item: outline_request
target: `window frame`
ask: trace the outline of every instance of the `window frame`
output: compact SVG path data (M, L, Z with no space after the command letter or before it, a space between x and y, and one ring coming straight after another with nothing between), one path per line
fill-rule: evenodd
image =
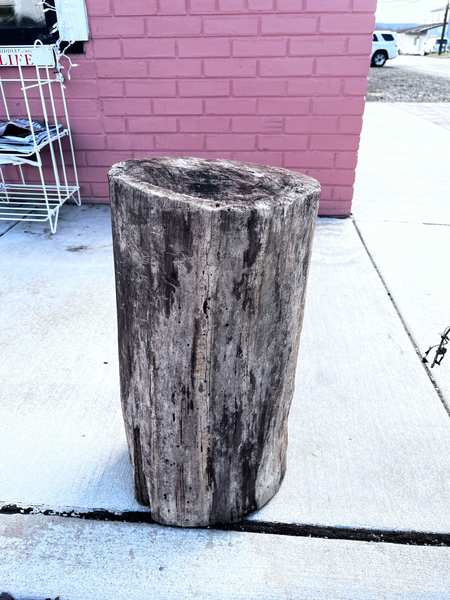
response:
M45 17L47 33L43 33L43 28L39 27L4 27L0 26L0 46L15 46L17 47L29 45L33 45L37 39L41 40L43 44L50 44L55 43L58 39L58 32L51 33L52 30L57 21L57 16L55 10L49 10L45 13ZM46 0L48 4L54 7L54 0Z
M62 5L62 0L46 0L46 3L56 10L49 10L45 13L46 29L46 33L43 33L43 27L0 27L0 47L16 47L32 45L37 39L46 45L55 43L59 40L63 40L62 48L70 43L67 53L77 53L84 52L83 43L89 40L89 28L85 0L72 0L68 7ZM52 30L57 21L59 25L59 30L52 33ZM75 39L71 38L73 34Z

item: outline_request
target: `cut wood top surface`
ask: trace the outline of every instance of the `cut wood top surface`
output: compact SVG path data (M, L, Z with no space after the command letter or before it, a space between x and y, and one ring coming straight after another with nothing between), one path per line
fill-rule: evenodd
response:
M129 185L138 189L149 189L153 195L158 195L182 202L189 202L212 210L230 207L235 209L252 207L257 203L258 207L282 205L300 201L305 202L320 191L320 186L316 180L303 174L279 168L219 159L202 159L178 157L169 158L136 159L118 163L109 170L109 179L114 182L124 181Z

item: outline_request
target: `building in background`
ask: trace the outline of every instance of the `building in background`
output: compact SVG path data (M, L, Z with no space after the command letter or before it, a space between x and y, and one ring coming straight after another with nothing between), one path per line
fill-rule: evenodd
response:
M411 54L422 55L427 54L436 50L436 40L440 40L445 17L446 5L432 10L428 14L425 24L399 30L399 35L402 45L402 49L405 54ZM449 38L449 24L447 23L444 38Z
M446 5L443 5L442 7L431 10L428 16L427 21L430 23L443 23L445 15L446 7Z
M402 47L403 54L422 55L423 57L427 52L427 47L426 43L429 37L440 36L441 32L442 32L443 22L438 23L433 23L402 30L398 32Z
M129 158L182 155L225 158L282 167L306 173L318 179L323 188L320 215L348 216L350 212L372 45L376 0L152 0L86 0L90 36L84 45L84 53L75 58L79 66L71 70L72 80L65 83L83 202L108 202L107 171L112 164ZM72 14L57 0L58 20L67 41L87 40L83 0L71 1Z

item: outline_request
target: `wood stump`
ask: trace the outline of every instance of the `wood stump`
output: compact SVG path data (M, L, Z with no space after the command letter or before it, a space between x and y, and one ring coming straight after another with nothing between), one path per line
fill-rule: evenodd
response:
M321 186L311 177L282 169L228 161L176 157L132 160L114 165L109 172L117 295L121 396L137 501L150 506L153 519L159 523L182 526L202 526L239 521L250 512L264 505L279 489L286 469L287 421L292 399L311 248Z

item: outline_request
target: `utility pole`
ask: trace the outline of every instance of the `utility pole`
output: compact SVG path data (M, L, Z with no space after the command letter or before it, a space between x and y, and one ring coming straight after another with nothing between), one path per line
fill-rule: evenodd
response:
M440 42L439 49L439 53L437 54L441 55L442 51L443 42L445 34L447 24L448 20L449 6L450 0L447 0L446 10L445 11L443 27Z

